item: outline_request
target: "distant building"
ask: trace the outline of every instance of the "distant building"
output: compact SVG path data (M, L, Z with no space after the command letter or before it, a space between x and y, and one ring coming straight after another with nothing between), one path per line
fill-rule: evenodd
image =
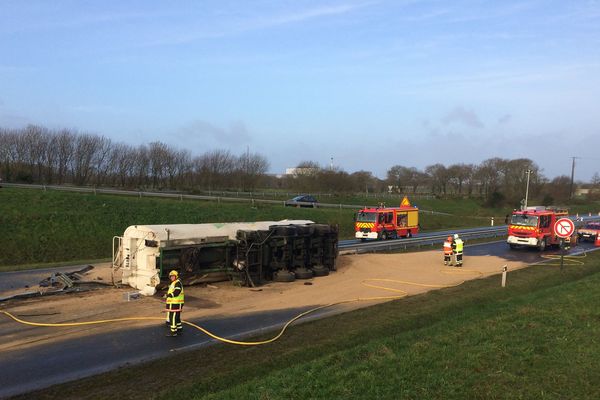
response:
M309 168L286 168L285 176L286 175L312 175L318 172L318 168L313 168L307 167Z

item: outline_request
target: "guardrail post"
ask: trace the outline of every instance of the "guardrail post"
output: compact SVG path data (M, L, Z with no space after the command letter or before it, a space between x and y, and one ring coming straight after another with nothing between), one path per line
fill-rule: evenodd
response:
M507 269L507 265L505 265L503 266L502 275L502 287L505 287L506 285Z

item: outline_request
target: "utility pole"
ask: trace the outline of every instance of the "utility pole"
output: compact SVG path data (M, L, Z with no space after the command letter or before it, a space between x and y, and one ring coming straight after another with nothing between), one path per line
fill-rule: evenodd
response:
M533 171L529 169L527 170L526 171L527 177L526 192L524 205L524 209L528 208L527 207L528 198L528 194L529 186L530 176Z
M570 187L569 198L570 200L573 196L574 177L575 163L575 159L580 157L577 157L573 156L572 159L572 165L571 176Z

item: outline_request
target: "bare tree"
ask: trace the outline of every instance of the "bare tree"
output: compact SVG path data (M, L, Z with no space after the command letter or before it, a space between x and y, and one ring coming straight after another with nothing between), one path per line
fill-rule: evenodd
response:
M261 179L266 173L268 170L269 164L267 159L262 155L255 153L254 154L246 152L240 156L237 161L235 170L239 181L239 187L243 190L253 190L257 186Z
M53 141L53 146L55 146L56 158L56 170L57 180L59 184L64 183L70 171L70 166L72 162L76 138L75 134L65 129L60 131L55 137Z
M223 188L231 185L231 181L235 166L235 157L227 150L214 150L195 158L193 162L193 170L197 177L197 183L202 187L212 190L218 188Z
M436 164L425 167L425 171L430 177L432 188L432 192L445 195L447 192L447 188L449 179L449 175L447 169L443 164Z

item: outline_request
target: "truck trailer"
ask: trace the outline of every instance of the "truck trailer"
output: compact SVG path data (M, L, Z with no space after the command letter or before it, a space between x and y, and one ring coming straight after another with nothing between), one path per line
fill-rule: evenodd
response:
M232 279L246 286L254 286L269 281L291 281L325 275L334 270L338 251L338 229L336 225L317 224L309 220L283 220L246 223L222 223L155 225L136 225L128 227L122 236L114 236L113 241L113 281L121 274L121 282L138 290L144 295L153 295L171 270L178 270L185 284Z

